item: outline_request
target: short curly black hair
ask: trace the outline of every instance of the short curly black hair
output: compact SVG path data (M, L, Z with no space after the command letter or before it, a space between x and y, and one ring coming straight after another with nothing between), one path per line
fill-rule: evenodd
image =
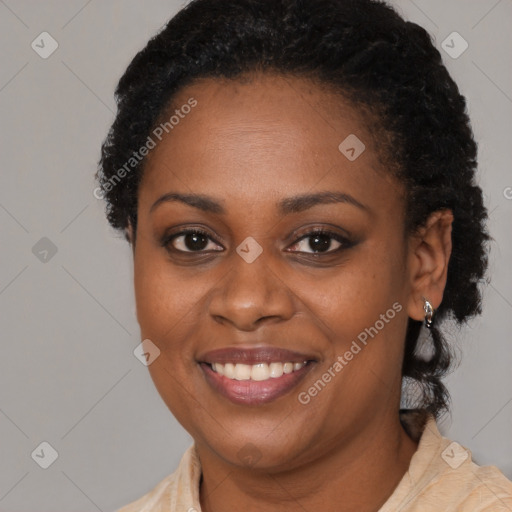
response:
M487 268L489 235L486 230L487 211L483 203L482 192L475 182L477 148L466 111L465 100L444 66L440 55L427 32L416 24L406 21L387 3L374 0L193 0L180 11L135 57L120 80L115 93L118 107L117 116L103 145L97 176L102 197L106 199L108 220L113 227L122 230L137 224L137 195L145 160L136 161L126 173L126 164L141 147L168 109L176 93L198 78L219 78L236 79L255 71L303 77L331 86L354 105L372 112L386 140L387 168L407 186L407 232L411 233L423 225L432 212L449 208L454 216L452 231L452 251L443 301L436 313L436 322L429 332L433 350L430 358L425 359L417 353L423 323L409 319L402 372L405 382L412 380L420 390L413 404L437 416L448 409L449 395L441 380L450 367L451 351L439 328L439 322L448 316L460 324L481 311L481 283Z

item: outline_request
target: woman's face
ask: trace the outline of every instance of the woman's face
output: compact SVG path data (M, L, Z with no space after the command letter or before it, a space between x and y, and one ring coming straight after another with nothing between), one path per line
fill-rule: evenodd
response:
M339 97L298 78L258 75L251 82L203 80L181 90L173 105L179 112L155 149L151 150L139 192L138 219L134 257L136 304L142 339L151 339L161 353L149 366L153 381L166 404L200 447L234 464L277 468L312 461L364 431L371 435L397 410L401 383L401 362L411 293L410 256L404 229L404 204L402 186L379 165L375 142L356 112Z

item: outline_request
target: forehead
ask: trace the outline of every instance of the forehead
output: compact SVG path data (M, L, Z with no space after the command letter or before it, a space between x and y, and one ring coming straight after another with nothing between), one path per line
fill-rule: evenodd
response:
M164 122L174 116L172 126L162 132L161 139L148 156L140 194L154 195L178 188L183 192L200 191L229 199L244 199L252 202L317 189L330 189L349 188L352 192L366 195L380 192L385 182L397 191L397 185L379 161L371 130L361 113L339 94L305 79L280 75L255 74L234 80L212 78L202 79L184 88L174 97L172 106L163 117ZM183 107L195 103L193 109Z

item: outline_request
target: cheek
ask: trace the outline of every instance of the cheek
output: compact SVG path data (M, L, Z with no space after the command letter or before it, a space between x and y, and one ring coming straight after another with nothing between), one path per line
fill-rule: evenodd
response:
M362 403L369 400L382 399L381 393L387 394L389 389L393 389L400 372L402 348L407 322L404 293L406 281L404 277L403 254L385 241L362 248L349 264L322 284L312 282L303 288L313 291L309 294L314 315L320 318L329 328L330 344L328 358L333 364L339 356L343 358L338 369L335 387L340 387L334 403L329 404L333 407L342 407L346 389L352 390L348 399L352 399L355 391ZM333 397L326 394L324 398L328 403Z
M189 283L181 277L178 270L173 270L170 264L162 254L157 250L145 247L141 244L136 249L134 265L134 281L137 315L142 337L150 339L159 345L172 344L173 332L178 331L188 322L188 316L193 315L194 305L198 303L200 290Z
M367 327L371 326L397 302L403 306L403 292L405 287L403 255L399 251L391 249L386 243L368 243L352 254L345 264L327 274L320 280L313 276L302 283L302 289L307 291L307 300L314 310L316 315L324 319L334 332L345 332L346 335L355 336Z
M190 423L190 397L199 395L193 388L190 377L195 365L193 354L193 346L185 341L191 338L198 322L197 305L200 300L201 288L194 286L180 275L179 271L172 270L170 265L163 256L153 249L144 247L142 245L136 249L134 265L134 281L137 315L142 339L149 339L159 348L160 354L148 367L149 372L155 386L161 397L176 418L189 432L193 431L194 425Z
M145 256L144 252L137 247L134 268L134 277L135 295L138 319L143 337L152 339L166 327L170 328L172 324L174 307L173 301L176 300L177 295L173 289L166 285L165 279L165 273L163 273L160 265L152 259Z
M168 360L168 364L173 366L173 372L181 374L185 377L194 365L197 347L194 343L199 329L207 320L208 309L207 302L212 288L222 277L219 271L174 265L169 261L164 251L147 244L141 244L136 250L134 265L134 281L137 317L141 332L142 339L150 339L161 349L162 361Z

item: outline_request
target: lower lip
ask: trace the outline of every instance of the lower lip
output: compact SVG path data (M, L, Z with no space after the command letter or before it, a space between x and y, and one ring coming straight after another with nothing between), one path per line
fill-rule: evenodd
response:
M264 381L242 380L238 380L230 379L217 373L207 363L199 363L202 369L208 382L212 388L236 404L251 405L257 405L269 403L286 394L296 387L309 371L314 363L310 362L298 370L277 378L271 378Z

